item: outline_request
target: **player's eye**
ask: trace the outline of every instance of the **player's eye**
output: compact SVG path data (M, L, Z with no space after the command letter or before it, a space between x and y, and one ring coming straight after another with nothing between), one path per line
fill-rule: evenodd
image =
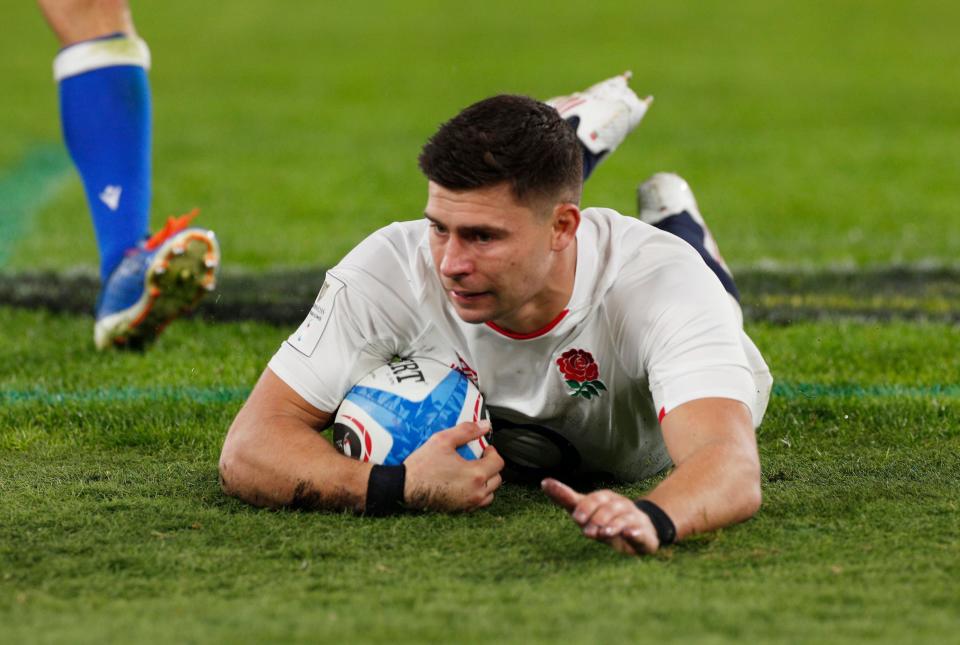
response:
M447 228L441 224L433 221L430 225L436 234L443 235L447 234Z

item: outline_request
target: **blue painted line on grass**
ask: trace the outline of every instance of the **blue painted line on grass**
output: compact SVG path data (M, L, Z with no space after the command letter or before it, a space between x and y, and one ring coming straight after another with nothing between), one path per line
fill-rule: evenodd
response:
M60 392L53 392L38 388L25 390L0 390L0 404L8 405L30 403L39 403L50 405L85 403L156 402L160 403L189 402L201 404L243 402L248 396L251 389L244 387L215 387L205 388L168 386L148 388L105 388ZM960 384L950 385L910 386L902 385L832 385L788 382L774 384L772 397L790 400L814 400L824 398L850 398L873 399L906 398L951 399L960 398Z
M74 403L160 402L227 403L245 401L251 389L242 387L215 387L209 388L173 387L137 388L130 387L59 392L52 392L41 389L0 391L0 403L9 404L38 402L50 405Z
M45 144L30 148L20 162L0 177L0 268L5 265L17 244L29 231L35 215L47 202L55 196L70 175L71 169L70 161L61 145Z
M960 397L960 384L945 385L937 384L926 386L888 385L871 385L867 386L853 385L838 385L791 383L774 383L772 396L790 399L802 398L811 399L824 397L835 398L893 398L897 397L918 398L951 398Z

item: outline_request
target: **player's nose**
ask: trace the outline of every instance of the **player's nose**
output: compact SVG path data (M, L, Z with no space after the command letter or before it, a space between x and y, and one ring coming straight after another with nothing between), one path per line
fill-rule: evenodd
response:
M444 248L440 264L440 272L444 277L453 278L469 274L473 271L473 263L468 251L460 241L455 238L455 236L451 236Z

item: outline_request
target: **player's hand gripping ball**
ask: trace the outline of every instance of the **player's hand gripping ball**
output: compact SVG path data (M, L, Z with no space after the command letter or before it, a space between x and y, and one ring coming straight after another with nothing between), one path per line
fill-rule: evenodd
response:
M365 462L386 465L399 465L434 433L453 427L463 421L477 421L489 418L482 396L476 386L460 371L435 359L423 357L412 357L397 360L378 368L366 376L350 390L337 412L333 434L334 445L341 453ZM479 458L488 442L482 437L458 448L458 453L466 459Z

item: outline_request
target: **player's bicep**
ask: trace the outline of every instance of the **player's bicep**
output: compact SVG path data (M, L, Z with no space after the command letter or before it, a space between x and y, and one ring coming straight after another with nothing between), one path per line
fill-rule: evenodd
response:
M360 464L343 458L319 431L331 422L331 412L316 408L267 368L232 424L223 445L219 461L220 480L223 492L257 506L274 507L302 504L308 507L361 508L367 474L359 468Z
M736 399L712 397L692 400L679 405L661 419L661 428L665 444L673 462L678 466L696 453L705 449L718 448L739 453L751 459L757 455L756 440L749 406Z
M263 459L283 464L285 451L290 449L294 443L305 441L318 445L328 443L316 433L330 424L332 416L331 412L319 409L308 402L267 367L230 426L222 448L220 463L221 476L229 470L232 484L245 481L253 481L263 468L257 466Z
M249 407L253 413L259 416L283 416L300 422L316 430L322 430L331 424L333 411L322 410L309 402L268 367L266 367L246 403L245 408Z
M278 437L287 436L288 432L313 434L325 428L332 422L332 412L319 409L307 401L281 379L268 367L264 371L248 398L230 426L223 447L223 456L244 454L252 450L262 452L265 448L274 449Z

